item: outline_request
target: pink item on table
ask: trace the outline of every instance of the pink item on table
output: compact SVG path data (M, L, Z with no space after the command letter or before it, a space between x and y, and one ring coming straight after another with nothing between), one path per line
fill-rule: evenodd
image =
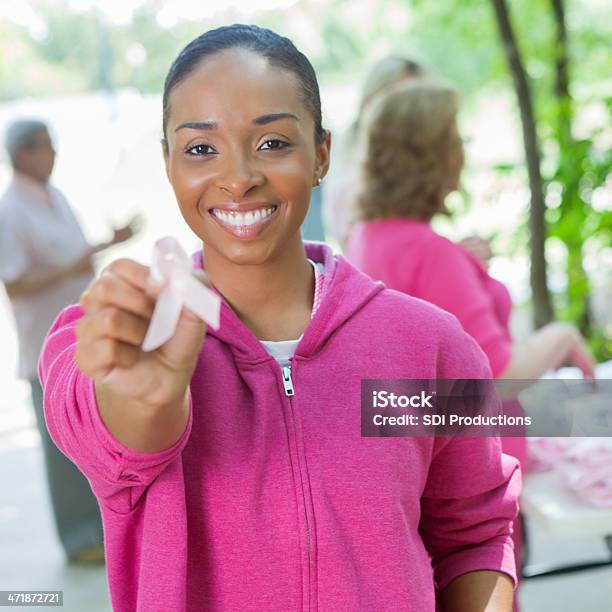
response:
M221 298L195 278L192 273L191 259L174 238L166 237L156 241L150 275L155 282L166 283L166 287L159 295L149 327L142 346L143 351L151 351L157 349L171 338L175 331L183 304L214 329L219 329Z
M589 438L584 440L571 439L575 444L567 448L566 455L566 460L563 466L562 478L566 485L587 502L598 507L612 508L612 441L608 439Z
M536 471L547 471L554 470L559 473L563 483L585 502L597 507L612 508L612 440L605 438L536 438L529 441L530 468Z
M528 445L528 472L543 472L552 470L558 464L565 459L568 448L573 441L571 438L547 437L529 439Z

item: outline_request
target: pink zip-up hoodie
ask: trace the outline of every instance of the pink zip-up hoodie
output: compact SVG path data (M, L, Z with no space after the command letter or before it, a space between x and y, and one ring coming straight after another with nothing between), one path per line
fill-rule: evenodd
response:
M306 243L308 257L325 265L325 289L320 305L299 343L290 371L284 378L278 364L224 301L219 331L208 330L191 383L190 417L184 435L170 448L156 454L127 449L112 436L99 416L92 380L79 371L75 363L75 323L84 314L77 305L63 311L49 332L39 363L48 428L54 441L88 478L102 511L110 593L115 612L278 611L392 611L433 612L437 591L457 576L473 570L498 570L515 577L510 525L517 512L520 475L516 461L501 453L497 438L361 438L360 380L367 378L481 378L491 376L485 356L452 316L415 298L383 288L319 243ZM195 255L195 265L202 266L202 255Z

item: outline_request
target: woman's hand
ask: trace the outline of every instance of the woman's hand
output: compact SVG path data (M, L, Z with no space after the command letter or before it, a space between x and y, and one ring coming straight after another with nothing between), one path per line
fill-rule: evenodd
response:
M595 375L595 361L590 350L586 344L584 338L578 330L572 326L569 326L568 333L572 339L567 358L569 362L581 370L585 379L594 379Z
M493 255L491 248L491 241L475 235L473 236L469 236L461 240L459 244L465 248L469 252L480 261L483 266L487 269L489 262Z
M577 367L581 370L585 378L594 379L595 369L595 362L581 334L573 325L563 322L553 322L539 329L524 341L512 344L512 357L510 363L499 378L525 381L538 379L549 370L555 370L568 363Z
M113 237L110 242L109 246L114 246L130 239L139 232L142 224L142 218L140 215L136 215L124 226L114 229L113 233Z
M147 354L140 349L154 310L155 298L161 289L150 284L149 268L129 259L119 259L112 263L88 288L81 296L80 304L85 313L76 326L77 341L76 360L78 367L95 381L96 390L155 408L183 402L205 335L206 325L188 309L183 308L175 334L165 345ZM209 285L204 273L200 272L201 281Z

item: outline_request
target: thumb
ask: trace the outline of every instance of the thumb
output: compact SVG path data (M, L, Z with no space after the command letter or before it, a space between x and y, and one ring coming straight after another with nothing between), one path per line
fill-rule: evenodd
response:
M207 325L187 308L183 306L174 334L167 342L158 349L166 361L175 367L181 369L192 366L200 351L206 334Z
M199 353L206 334L207 327L206 323L186 306L183 306L173 337L160 349L166 357L176 364L190 362ZM192 275L200 282L208 288L212 288L213 286L207 274L202 270L195 270Z

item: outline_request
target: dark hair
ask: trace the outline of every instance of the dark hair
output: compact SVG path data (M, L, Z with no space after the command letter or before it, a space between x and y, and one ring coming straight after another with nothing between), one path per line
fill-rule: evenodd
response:
M295 46L291 40L268 29L253 25L233 24L205 32L186 45L173 62L165 80L163 96L163 144L167 147L166 130L170 110L169 99L172 90L186 78L196 67L200 61L206 57L227 49L240 48L250 50L267 59L270 64L293 73L298 78L300 98L313 117L315 125L315 142L320 145L324 141L326 133L322 126L321 102L318 84L315 72L309 60Z
M48 125L41 120L37 119L28 119L25 118L12 121L8 126L5 133L5 147L13 165L16 163L17 153L22 149L30 149L36 146L36 137L37 133L44 130L48 132Z

